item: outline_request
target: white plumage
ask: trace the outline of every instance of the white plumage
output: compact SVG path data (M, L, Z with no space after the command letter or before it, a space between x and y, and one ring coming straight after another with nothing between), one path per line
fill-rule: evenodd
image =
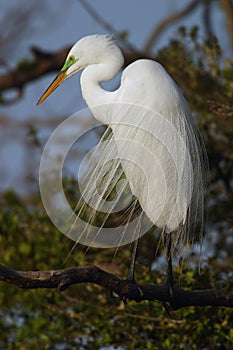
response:
M118 172L121 165L133 194L139 202L143 211L152 223L168 233L176 231L172 238L172 247L175 248L177 244L193 240L193 234L189 234L189 229L197 222L202 222L203 209L202 150L193 119L186 102L178 87L163 67L157 62L151 60L141 59L128 66L123 72L120 87L112 92L103 89L101 82L110 80L119 72L124 62L122 53L111 36L105 35L92 35L83 38L75 44L69 53L64 66L59 76L38 102L42 102L62 81L84 68L80 80L83 97L97 120L106 125L112 130L111 142L101 147L100 162L104 162L105 154L117 154L118 160L114 159L106 172L100 171L100 168L91 169L86 179L84 196L89 205L93 205L96 209L101 210L101 200L97 201L94 195L97 177L99 184L102 180L102 194L109 190L109 186L113 183L113 188L122 177L122 172ZM99 240L95 235L96 245Z

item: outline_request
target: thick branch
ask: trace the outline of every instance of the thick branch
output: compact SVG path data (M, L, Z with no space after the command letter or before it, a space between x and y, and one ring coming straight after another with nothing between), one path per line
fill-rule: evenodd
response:
M14 88L21 89L27 83L36 79L40 77L44 74L54 71L59 70L62 66L70 48L65 48L55 53L47 53L42 51L37 48L31 48L35 58L33 62L29 62L18 68L10 71L0 76L0 91L5 91Z
M0 280L24 289L47 288L57 288L61 291L66 289L73 284L86 283L88 282L99 285L117 294L122 299L127 299L139 302L144 300L153 301L159 301L169 303L173 310L189 306L223 306L233 308L233 292L229 292L209 290L185 290L178 288L173 288L173 294L171 295L166 285L143 284L137 285L127 280L123 280L111 274L106 272L95 266L73 267L62 270L40 271L16 271L0 265Z
M35 57L33 61L27 63L22 67L11 70L0 76L0 92L6 91L12 89L18 89L21 93L24 86L31 81L39 78L48 73L60 70L64 63L66 57L70 48L69 46L68 48L64 48L55 53L45 52L37 48L33 48L31 49ZM131 52L126 54L125 59L125 66L137 59L142 57L139 53Z

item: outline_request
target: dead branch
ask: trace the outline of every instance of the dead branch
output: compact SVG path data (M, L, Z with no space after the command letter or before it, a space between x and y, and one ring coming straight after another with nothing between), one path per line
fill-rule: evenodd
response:
M0 280L24 289L49 288L56 288L60 291L63 291L73 284L88 283L92 283L103 287L112 292L116 293L121 300L132 300L139 302L144 300L153 301L160 301L164 303L168 303L174 311L175 310L189 306L221 306L233 308L233 291L201 290L185 290L174 287L171 293L166 285L142 284L135 284L130 281L121 279L95 266L73 267L61 270L35 271L18 271L0 265Z
M78 0L78 1L81 5L92 18L105 29L109 32L109 34L117 33L117 32L114 27L101 16L100 16L94 8L85 0Z
M23 66L9 71L4 74L0 75L0 91L2 92L11 89L22 89L25 84L38 78L47 73L59 70L62 66L70 48L64 48L55 53L48 53L41 50L35 47L31 49L34 55L34 59L32 62L28 62Z
M154 44L163 31L176 22L187 16L193 12L196 8L199 5L204 1L202 0L195 0L191 2L185 7L180 11L173 14L169 16L163 20L157 25L155 27L149 37L144 46L143 51L149 54Z
M6 91L12 89L20 89L29 82L37 79L48 73L60 70L71 47L64 48L54 53L44 51L38 48L33 47L31 50L34 55L34 60L26 64L24 68L17 68L10 70L4 74L0 75L0 92ZM130 54L126 57L126 61L125 65L127 65L134 60L142 57L135 54Z
M22 97L23 87L28 83L39 78L48 73L52 72L59 71L63 65L66 57L71 47L64 48L54 53L44 51L38 48L34 47L30 49L34 55L33 61L27 62L24 67L19 67L8 71L0 76L0 91L3 92L12 89L18 90L18 94L16 96ZM129 52L125 54L125 66L137 59L142 58L141 54L134 52ZM6 103L14 102L20 98L12 99L12 101L6 101Z
M122 41L122 32L117 31L112 25L103 18L87 0L78 0L79 2L89 15L99 24L105 29L106 29L109 34L114 34L115 37L121 41ZM126 45L127 49L135 53L138 51L127 39L127 37L124 37L124 40L123 40Z
M229 118L233 118L233 106L227 105L217 101L210 100L206 101L208 102L209 110L221 118L225 119Z

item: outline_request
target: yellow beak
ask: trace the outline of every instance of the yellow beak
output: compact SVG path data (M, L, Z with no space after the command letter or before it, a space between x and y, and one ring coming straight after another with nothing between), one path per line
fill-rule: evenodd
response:
M62 84L62 83L66 78L66 73L65 71L61 71L50 85L46 90L38 101L37 104L38 105L42 103L56 88Z

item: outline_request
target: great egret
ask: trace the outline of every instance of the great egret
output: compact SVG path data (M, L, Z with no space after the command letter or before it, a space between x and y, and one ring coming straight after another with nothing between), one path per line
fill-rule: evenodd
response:
M90 35L79 40L71 49L61 71L39 100L38 105L42 102L66 79L84 68L80 79L82 94L84 99L98 121L111 127L113 138L122 140L116 146L122 168L125 174L134 197L138 200L143 211L153 224L162 229L163 235L170 238L170 257L176 248L194 240L193 228L197 222L202 223L203 207L203 181L202 177L203 159L203 151L199 136L189 108L180 90L161 64L152 60L141 59L129 65L122 74L120 87L113 92L107 91L101 86L101 82L111 80L121 69L124 61L122 53L112 37L108 35ZM104 192L109 186L111 180L115 178L119 179L121 175L116 175L116 170L120 164L113 163ZM90 200L93 195L92 183L99 172L95 171L86 189ZM136 248L135 243L134 256L131 266L131 278L133 271ZM94 106L103 106L100 110Z

